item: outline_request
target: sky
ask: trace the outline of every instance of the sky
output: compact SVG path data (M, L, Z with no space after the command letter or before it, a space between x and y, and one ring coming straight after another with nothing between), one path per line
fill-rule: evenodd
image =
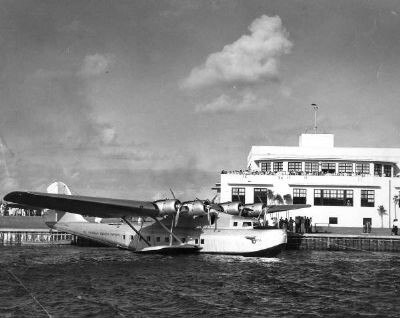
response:
M296 0L292 1L252 0L172 0L168 1L152 0L113 1L109 0L29 1L0 1L0 195L15 190L43 191L54 181L64 181L74 194L148 200L171 197L170 188L180 199L211 198L214 194L211 188L220 178L220 170L245 169L247 156L252 145L297 146L299 134L312 131L314 124L313 102L318 105L318 132L335 134L335 145L345 147L400 147L400 89L400 2L380 0Z

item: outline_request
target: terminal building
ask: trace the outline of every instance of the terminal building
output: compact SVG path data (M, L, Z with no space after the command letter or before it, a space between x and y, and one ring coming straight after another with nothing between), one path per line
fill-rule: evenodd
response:
M372 148L350 147L334 147L334 134L302 134L299 138L299 147L273 146L252 146L247 161L247 169L235 171L222 171L220 182L216 188L220 193L220 202L240 200L244 203L262 202L270 204L308 204L312 207L277 214L276 218L312 217L312 227L348 227L363 228L368 221L373 228L391 228L395 219L400 218L399 200L400 190L400 148Z

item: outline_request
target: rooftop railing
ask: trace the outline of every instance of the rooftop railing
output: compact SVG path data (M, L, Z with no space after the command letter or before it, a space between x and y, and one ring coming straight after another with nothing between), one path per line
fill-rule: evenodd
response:
M391 177L390 175L382 174L377 174L355 173L339 173L321 172L323 171L317 172L293 171L270 171L248 170L222 170L220 174L226 174L249 175L270 175L283 176L287 175L292 176L342 176L365 177L371 176L378 177ZM393 177L400 177L400 174L399 174Z

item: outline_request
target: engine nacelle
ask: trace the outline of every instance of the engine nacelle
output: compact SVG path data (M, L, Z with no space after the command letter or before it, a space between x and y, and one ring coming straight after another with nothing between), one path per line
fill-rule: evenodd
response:
M192 216L202 216L207 215L207 211L206 207L209 203L207 201L195 200L196 201L184 202L182 205L181 210L185 215Z
M266 212L267 206L266 204L262 203L254 203L252 204L245 204L245 209L248 209L247 214L247 216L252 217L257 217L261 215Z
M239 202L228 202L226 203L220 203L219 206L221 206L223 210L223 212L232 215L240 215L244 207L243 203Z
M167 199L163 200L159 200L154 202L154 203L157 207L159 211L159 216L174 215L176 214L179 209L181 205L181 203L179 200L175 199Z

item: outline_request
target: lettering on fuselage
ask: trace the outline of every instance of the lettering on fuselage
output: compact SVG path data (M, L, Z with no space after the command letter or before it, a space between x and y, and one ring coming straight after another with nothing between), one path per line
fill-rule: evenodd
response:
M117 237L120 237L121 235L117 233L100 232L92 231L88 231L85 230L84 229L83 234L99 236Z

